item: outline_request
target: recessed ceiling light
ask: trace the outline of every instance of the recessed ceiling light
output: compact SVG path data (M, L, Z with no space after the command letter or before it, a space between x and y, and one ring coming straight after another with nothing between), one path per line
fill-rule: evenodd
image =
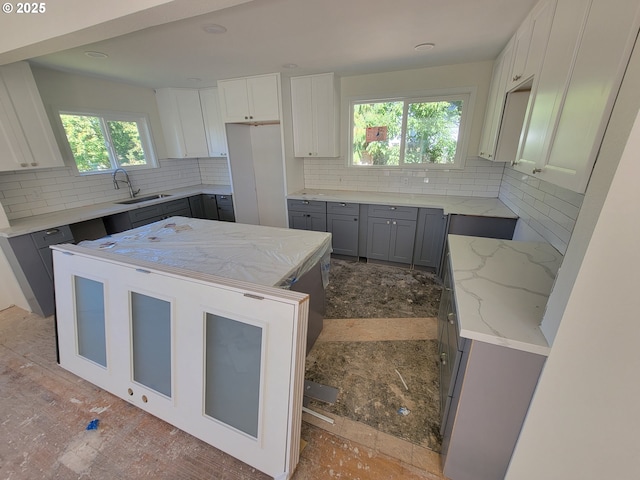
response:
M202 30L206 32L206 33L217 34L225 33L227 30L224 26L216 24L206 24L202 26Z
M298 67L298 65L294 63L288 63L281 66L284 68L289 69L299 68Z
M106 58L109 56L105 53L96 51L85 51L84 54L89 57L94 58Z
M436 44L432 43L421 43L423 44L419 44L414 47L414 50L420 52L428 51L434 48Z

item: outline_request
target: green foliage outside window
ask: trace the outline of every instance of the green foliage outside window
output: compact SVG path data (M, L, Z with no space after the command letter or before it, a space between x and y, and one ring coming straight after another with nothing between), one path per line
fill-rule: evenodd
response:
M142 144L138 122L130 121L105 119L99 116L82 114L59 113L70 148L80 173L107 171L114 169L120 166L131 166L144 165L148 163Z
M352 164L357 165L373 165L394 166L404 164L454 164L458 144L460 124L462 117L462 100L455 101L433 101L419 102L399 101L353 104L353 149ZM387 140L366 142L366 130L370 127L387 127Z

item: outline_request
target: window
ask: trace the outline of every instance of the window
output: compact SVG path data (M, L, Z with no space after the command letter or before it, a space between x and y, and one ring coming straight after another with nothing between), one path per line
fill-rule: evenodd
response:
M74 112L60 111L59 114L69 146L78 170L82 174L104 172L111 171L119 167L125 167L133 169L155 167L156 162L146 117L119 113L100 114L85 112Z
M394 167L426 166L438 168L463 168L467 119L471 94L467 94L429 97L355 101L351 105L351 166L375 166Z

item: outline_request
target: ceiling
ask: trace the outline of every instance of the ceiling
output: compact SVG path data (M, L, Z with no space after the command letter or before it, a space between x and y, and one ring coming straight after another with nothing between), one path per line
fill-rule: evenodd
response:
M29 59L34 64L149 87L210 87L220 79L276 72L291 76L332 71L344 76L490 60L495 59L537 0L398 0L390 1L368 0L255 0L205 14L165 23L116 37ZM210 23L226 27L226 33L207 33L202 28ZM435 43L434 49L418 52L413 47L424 42ZM109 55L104 58L88 57L85 51L96 51ZM285 68L285 64L296 64L295 68Z

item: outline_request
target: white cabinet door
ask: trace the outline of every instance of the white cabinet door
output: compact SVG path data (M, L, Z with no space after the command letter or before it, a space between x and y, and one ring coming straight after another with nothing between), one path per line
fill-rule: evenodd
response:
M308 309L308 295L171 268L164 270L151 263L130 264L125 257L107 254L69 245L54 249L58 335L61 366L100 387L266 473L276 478L290 478L299 458L301 416Z
M556 4L556 0L541 0L534 8L517 31L514 37L514 54L508 86L509 90L525 82L538 73L545 54L550 30Z
M513 41L510 41L496 60L493 71L491 84L486 109L481 140L479 157L494 161L505 161L505 159L496 159L496 148L498 136L505 106L506 88L510 72L510 68L513 55Z
M296 157L339 157L339 91L334 73L291 78L292 111L294 139L294 153Z
M217 86L212 88L200 89L200 99L205 128L209 154L210 157L228 157L228 151L225 128L221 116L218 91Z
M280 117L279 110L278 75L266 75L262 76L251 77L247 78L247 87L249 103L249 112L253 121L261 122L278 121Z
M280 117L280 104L278 84L279 74L271 74L258 76L218 81L219 94L222 117L225 123L245 123L278 122Z
M7 147L8 156L0 162L0 170L21 170L27 168L63 167L64 163L33 76L29 64L25 62L17 62L0 68L0 104L2 120L9 123L2 127L3 143L13 143L14 147ZM10 129L14 134L9 133Z
M164 88L156 90L156 98L164 135L168 158L196 158L209 156L198 89Z
M533 105L528 129L524 133L517 167L527 174L533 174L546 181L580 193L585 191L615 99L639 26L640 5L633 0L626 0L617 4L615 9L605 0L580 1L564 0L559 3L556 13L558 20L553 26Z

